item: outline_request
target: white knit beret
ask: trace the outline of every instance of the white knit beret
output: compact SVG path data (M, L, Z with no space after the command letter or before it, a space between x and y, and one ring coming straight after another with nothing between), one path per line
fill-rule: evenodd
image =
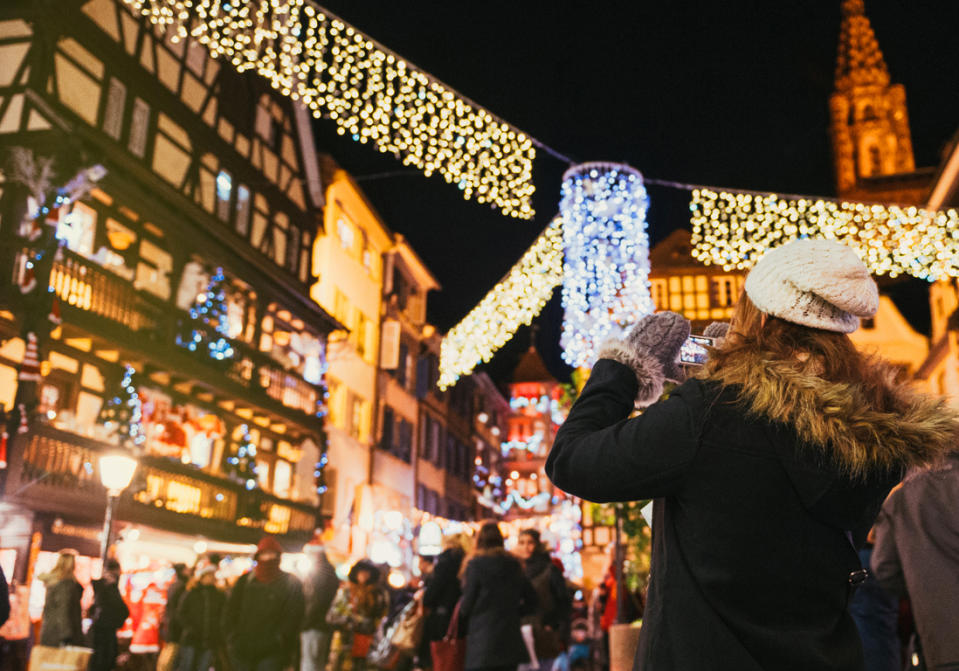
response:
M850 334L859 327L859 318L872 317L877 312L879 302L878 289L868 270L852 249L833 240L817 239L800 239L767 251L746 278L745 292L760 311L794 323L814 328Z

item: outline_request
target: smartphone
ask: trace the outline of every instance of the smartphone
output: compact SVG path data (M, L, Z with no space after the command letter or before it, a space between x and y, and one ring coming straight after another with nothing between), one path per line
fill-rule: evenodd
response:
M708 352L707 348L714 346L714 338L697 335L691 335L682 345L680 353L680 363L688 365L700 366L706 363L708 356Z

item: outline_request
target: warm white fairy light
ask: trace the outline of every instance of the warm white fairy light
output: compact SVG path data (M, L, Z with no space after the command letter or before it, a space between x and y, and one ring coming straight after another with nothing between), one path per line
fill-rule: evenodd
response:
M454 384L459 377L470 373L479 363L488 361L497 350L510 339L520 326L529 324L542 309L554 290L562 281L563 266L562 233L561 222L557 219L552 222L508 273L463 320L447 333L442 342L440 367L439 388L444 389Z
M532 165L536 152L532 139L382 47L352 27L307 0L124 0L133 10L182 39L190 35L206 46L213 56L229 60L240 71L255 70L286 96L303 102L316 117L326 116L336 123L338 132L387 152L429 176L435 172L462 191L463 196L500 208L505 215L522 218L532 218Z
M693 256L703 263L719 265L728 270L749 268L769 249L797 238L810 237L835 239L852 247L874 274L894 276L906 274L931 281L959 276L959 214L958 210L930 211L919 208L833 201L814 198L785 198L772 194L718 192L707 189L693 189L691 205Z
M641 173L626 164L588 163L571 168L564 174L560 210L563 221L564 256L563 303L565 312L561 342L564 359L573 366L589 365L594 361L596 348L620 326L631 324L654 309L649 292L648 238L645 219L648 200Z

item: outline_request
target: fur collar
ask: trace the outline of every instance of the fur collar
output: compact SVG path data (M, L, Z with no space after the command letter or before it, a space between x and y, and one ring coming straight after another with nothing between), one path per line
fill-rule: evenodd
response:
M942 400L914 391L908 384L895 382L895 368L877 359L869 363L877 369L889 400L886 408L876 408L867 403L862 390L858 385L829 382L816 375L810 362L798 370L794 363L769 360L757 353L737 358L738 362L703 378L721 385L738 387L738 401L745 405L750 414L793 427L802 442L819 447L833 458L851 477L863 477L876 469L888 470L923 466L938 460L955 449L959 443L959 413Z

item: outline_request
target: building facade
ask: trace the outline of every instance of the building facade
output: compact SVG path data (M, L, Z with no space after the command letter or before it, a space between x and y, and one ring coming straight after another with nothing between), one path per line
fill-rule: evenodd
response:
M0 247L6 272L0 282L0 394L8 436L0 526L16 524L15 535L1 528L3 552L20 582L61 547L76 547L88 569L95 557L107 497L98 478L99 455L121 449L140 462L134 482L120 498L118 520L120 560L147 571L157 561L187 561L201 551L244 552L266 531L294 550L310 537L321 521L319 505L326 445L324 372L328 333L344 327L310 297L314 240L321 229L324 198L308 115L257 78L210 59L206 49L191 39L175 40L115 0L69 0L65 2L7 2L0 9L0 146L5 158L0 209Z

